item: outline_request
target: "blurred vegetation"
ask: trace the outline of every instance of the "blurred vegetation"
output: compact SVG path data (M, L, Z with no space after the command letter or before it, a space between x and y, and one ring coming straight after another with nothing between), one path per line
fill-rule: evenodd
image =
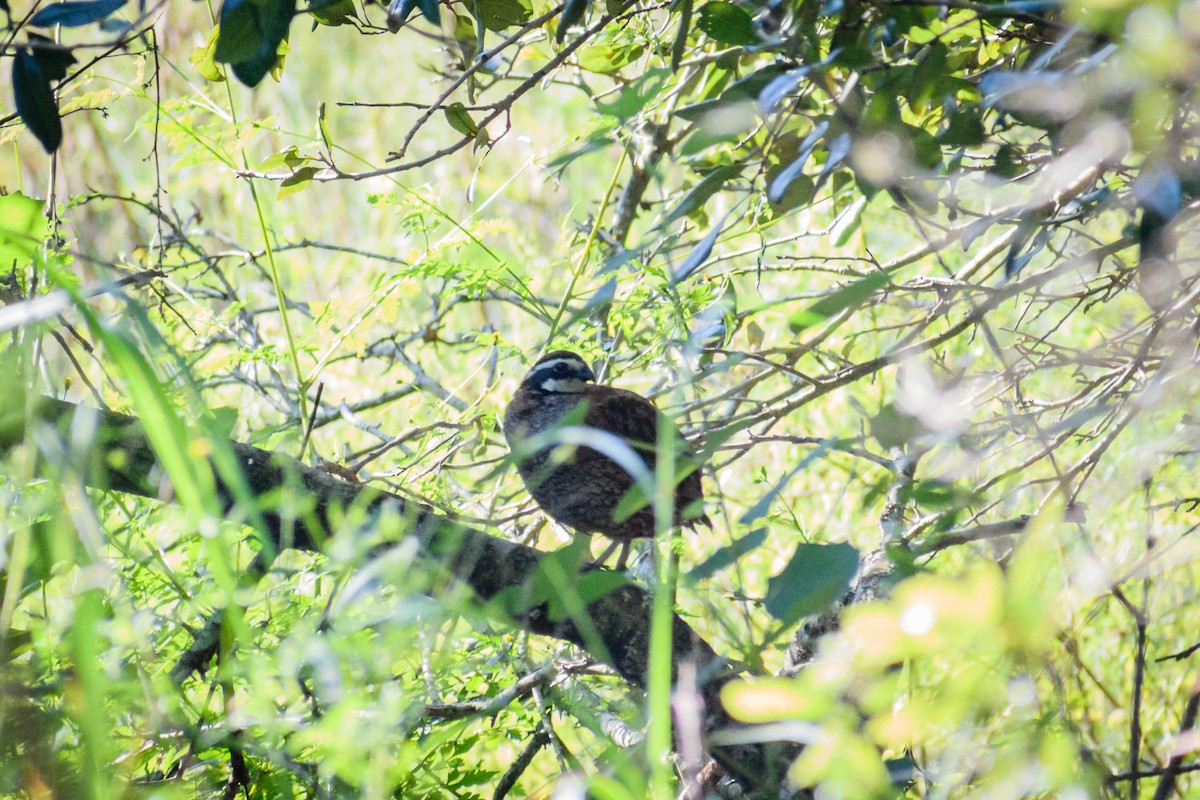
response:
M0 438L0 795L19 797L557 797L780 796L766 776L734 783L705 754L734 740L803 744L784 791L828 797L1194 797L1200 697L1196 548L1200 388L1195 241L1200 3L1108 0L697 0L324 2L10 3L1 53L12 80L0 100L0 330L6 338ZM712 664L671 676L668 629L656 628L648 692L629 684L597 653L531 632L472 596L404 542L404 520L381 524L351 510L318 552L263 548L261 512L307 524L314 502L294 486L227 509L213 487L236 471L226 439L273 449L396 494L496 536L552 552L573 539L534 507L508 460L497 420L528 366L549 346L577 348L608 382L652 396L707 456L706 493L715 528L648 544L633 574L745 675L721 688L726 712L745 726L707 728L695 700ZM93 488L96 474L133 465L96 462L97 422L79 414L69 429L38 421L39 394L138 416L156 458L148 498ZM187 666L208 634L216 656Z

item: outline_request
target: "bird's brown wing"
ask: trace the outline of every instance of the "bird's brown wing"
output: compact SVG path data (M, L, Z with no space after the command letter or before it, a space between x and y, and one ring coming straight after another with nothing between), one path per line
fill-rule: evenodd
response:
M682 475L676 488L676 506L675 515L677 524L711 524L698 502L703 500L700 465L692 449L683 438L674 422L659 410L648 400L633 392L611 388L601 397L593 398L585 424L594 424L619 436L630 444L641 457L653 474L656 468L658 426L663 425L676 439L677 475Z

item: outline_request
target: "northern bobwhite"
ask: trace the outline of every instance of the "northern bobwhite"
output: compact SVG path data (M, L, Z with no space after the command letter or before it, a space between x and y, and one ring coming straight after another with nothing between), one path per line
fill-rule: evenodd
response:
M505 412L503 428L511 450L519 455L518 470L533 498L550 517L580 532L601 534L624 546L618 568L623 568L631 541L655 536L653 500L620 521L613 514L636 482L629 472L601 451L580 445L564 460L552 454L559 444L551 443L526 455L521 453L524 441L561 425L578 425L606 431L624 440L643 461L652 477L655 473L658 426L665 425L676 442L677 460L673 526L712 525L703 508L701 474L694 454L681 437L676 426L647 399L631 391L595 383L595 373L579 355L562 349L545 354L528 372Z

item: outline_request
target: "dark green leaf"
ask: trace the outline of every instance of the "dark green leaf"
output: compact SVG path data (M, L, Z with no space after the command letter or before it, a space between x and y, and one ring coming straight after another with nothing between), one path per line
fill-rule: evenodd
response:
M276 199L282 199L307 187L311 182L314 176L320 171L320 167L310 166L306 166L298 169L291 175L282 181L276 195Z
M225 0L221 9L219 34L214 56L216 61L231 64L234 73L242 83L252 87L260 83L277 63L279 46L288 36L291 21L295 13L296 0Z
M101 20L118 10L125 4L126 0L72 0L48 6L42 9L30 19L28 24L37 27L52 27L56 25L67 27L81 26Z
M478 127L462 102L456 102L444 107L443 111L448 122L455 130L467 136L474 137L478 132Z
M589 154L604 150L613 144L614 140L609 135L597 135L586 140L584 144L572 151L556 157L547 163L547 168L551 170L558 170L567 166L579 158Z
M561 44L570 28L582 22L590 5L591 0L566 0L559 22L555 38L557 43Z
M701 208L727 181L740 174L743 166L736 164L719 167L711 171L672 209L656 227L661 228Z
M816 145L829 128L828 120L821 120L801 143L794 159L771 180L768 190L768 200L772 203L778 203L783 197L791 183L802 174L809 157Z
M914 160L917 165L928 170L934 170L940 166L942 153L940 144L934 136L924 129L916 126L904 125L904 131L913 147Z
M478 8L484 26L489 30L499 32L511 27L522 25L532 17L532 5L531 0L479 0Z
M946 129L939 136L941 143L948 146L974 146L983 142L987 136L978 109L964 109L955 112L948 117Z
M843 132L829 143L827 156L821 172L815 182L815 189L819 190L824 183L850 152L852 145L852 140L849 133Z
M59 45L49 38L34 34L30 34L29 39L34 58L42 72L52 81L59 81L66 77L69 67L77 63L70 49Z
M821 323L844 310L856 308L866 303L879 288L887 284L888 280L887 273L877 272L866 277L850 283L832 294L821 299L806 309L800 311L790 317L788 322L791 332L797 333L812 325Z
M440 11L439 0L418 0L418 5L424 17L432 24L436 26L440 26Z
M12 70L13 91L16 109L21 119L42 145L47 153L53 153L62 142L62 129L55 98L50 85L50 79L41 69L29 48L21 48L15 53Z
M391 0L387 10L386 23L388 28L391 33L397 33L403 26L412 12L416 7L417 0Z
M712 226L710 231L692 250L673 274L671 280L672 284L677 284L685 280L704 264L710 256L716 241L723 229L728 215Z
M603 597L619 587L627 584L628 580L619 572L607 570L584 573L580 576L574 588L583 602L589 604ZM556 619L552 613L551 618Z
M719 571L732 564L751 551L758 548L765 542L767 535L767 528L758 528L748 533L731 544L721 547L702 563L688 572L688 578L693 581L706 580Z
M859 555L855 548L845 543L826 545L803 543L798 546L789 563L780 574L770 579L763 607L776 619L790 623L809 615L820 613L845 594L858 569Z
M259 20L260 11L253 0L226 0L221 7L219 23L219 31L214 56L215 61L223 63L234 63L251 59L258 53L261 41L261 34Z
M718 1L708 3L699 9L697 27L719 43L737 46L759 43L759 38L754 29L752 18L748 11L732 3Z
M336 26L351 23L358 19L354 0L319 0L310 3L308 9L316 22L326 26Z

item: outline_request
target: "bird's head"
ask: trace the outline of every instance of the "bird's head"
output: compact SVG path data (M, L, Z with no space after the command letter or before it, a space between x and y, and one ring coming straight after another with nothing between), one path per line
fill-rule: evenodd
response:
M556 350L546 354L536 362L524 379L521 385L548 394L570 394L583 392L586 384L596 380L595 374L585 361L576 353L565 350Z

